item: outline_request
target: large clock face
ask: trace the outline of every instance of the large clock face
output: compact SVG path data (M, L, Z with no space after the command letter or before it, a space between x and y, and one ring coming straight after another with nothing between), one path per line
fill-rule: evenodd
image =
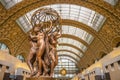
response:
M60 74L64 76L68 73L67 72L65 68L63 68L60 70Z

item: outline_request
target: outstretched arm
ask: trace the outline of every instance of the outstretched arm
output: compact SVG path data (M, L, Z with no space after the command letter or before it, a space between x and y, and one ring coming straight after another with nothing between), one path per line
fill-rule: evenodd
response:
M50 26L46 31L46 33L50 31L52 28L52 21L50 21Z
M37 39L37 36L31 34L31 33L30 31L29 35L31 39Z
M57 39L61 37L62 33L62 29L60 29L60 34L57 33L56 37Z

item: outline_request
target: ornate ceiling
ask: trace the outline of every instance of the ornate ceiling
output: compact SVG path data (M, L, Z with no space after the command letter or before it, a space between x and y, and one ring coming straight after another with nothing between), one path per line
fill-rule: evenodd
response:
M29 51L29 44L27 31L24 32L20 27L17 20L22 16L23 16L27 13L29 19L30 13L27 12L29 12L35 9L45 6L52 7L58 9L59 12L62 17L62 22L63 28L62 26L63 32L62 37L58 40L59 42L58 53L60 56L69 56L77 63L79 68L85 68L92 64L96 59L100 59L102 54L104 53L108 54L113 48L120 40L116 39L120 34L120 1L118 0L118 4L114 5L114 6L108 3L107 4L107 0L103 1L104 0L22 0L18 0L19 3L15 4L11 3L14 6L10 6L10 8L8 4L6 8L1 4L0 5L0 42L6 43L10 50L12 55L17 56L15 55L21 54L25 57L28 55ZM59 8L56 8L56 4L57 5L59 5ZM96 15L98 18L93 19ZM63 53L65 52L68 53L67 55ZM79 14L82 16L78 18ZM65 3L66 5L65 9L64 7ZM66 10L66 14L64 13ZM22 24L25 22L22 20L20 20L24 22ZM115 40L117 41L115 44ZM94 21L91 23L89 22ZM81 14L78 13L80 13L81 10ZM103 25L99 25L102 24L103 23ZM75 19L73 18L76 17ZM94 22L97 21L99 22ZM106 22L102 22L103 21L104 21Z

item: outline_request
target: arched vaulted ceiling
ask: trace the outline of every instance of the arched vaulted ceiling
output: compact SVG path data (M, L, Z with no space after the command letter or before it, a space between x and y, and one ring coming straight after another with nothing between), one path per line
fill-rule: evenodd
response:
M54 5L43 6L46 7L50 7L56 10L57 10L57 11L60 15L62 19L66 19L76 21L80 23L86 24L87 26L91 28L97 32L102 26L105 20L105 17L94 11L84 7L76 5L70 4L52 4ZM81 49L84 53L87 49L87 48L90 44L93 40L94 38L93 36L84 30L73 26L67 25L62 25L62 35L67 35L67 37L66 38L62 38L62 39L58 41L64 43L68 43L75 46L76 44L76 47ZM32 30L31 20L30 21L32 14L38 9L34 9L36 10L33 10L27 13L23 16L17 19L17 22L21 28L22 28L24 32L28 32L31 28ZM63 45L62 46L58 46L58 49L61 50L70 50L77 54L81 56L85 55L84 54L72 47ZM75 40L74 39L76 38L72 38L71 40L71 37L67 38L69 34L71 36L78 38L76 39L79 40L81 41L79 42ZM76 58L78 57L71 55ZM79 59L78 59L79 61L81 60ZM87 44L87 47L86 46Z
M6 4L3 3L5 2L1 2L7 6L5 7L9 10L6 12L10 13L11 11L11 14L9 14L5 13L9 16L6 16L0 23L0 25L4 25L8 21L11 19L12 20L18 20L16 21L23 30L24 32L28 32L32 27L30 23L30 17L34 11L43 6L46 7L51 7L57 10L61 16L63 20L63 24L62 22L63 28L62 26L63 32L62 36L58 41L60 42L60 46L58 46L58 49L63 50L62 48L64 48L66 50L70 50L70 49L75 53L77 54L81 52L81 54L84 56L89 54L84 54L89 50L91 50L90 46L92 43L92 41L96 39L96 38L101 41L101 42L104 46L105 49L109 51L105 44L107 44L100 38L99 33L99 31L102 27L106 18L110 16L116 20L120 20L120 17L118 13L119 12L118 10L114 10L112 6L107 3L103 2L105 1L107 2L109 1L107 0L96 2L93 0L80 0L82 1L74 0L40 0L30 0L27 2L20 0L13 0L10 2L6 2ZM111 3L111 2L109 3L113 5L117 2ZM16 5L13 3L18 3L16 2L21 2ZM81 49L78 51L74 50L75 49ZM64 52L66 51L62 51L62 53ZM94 50L93 53L91 54L94 54ZM72 56L72 57L76 58L73 56ZM102 4L97 4L100 3ZM69 53L72 54L74 53ZM4 0L6 1L8 0ZM33 10L34 8L35 10ZM63 44L64 42L64 46ZM68 47L72 47L70 48ZM107 7L104 7L105 6ZM73 23L75 24L72 24Z
M81 56L74 52L69 50L64 49L62 50L57 50L57 52L63 52L61 53L67 52L69 54L74 55L79 61L81 57Z
M79 69L80 65L77 60L73 57L69 55L64 54L60 54L58 55L60 60L60 58L64 59L68 59L72 61L76 64Z

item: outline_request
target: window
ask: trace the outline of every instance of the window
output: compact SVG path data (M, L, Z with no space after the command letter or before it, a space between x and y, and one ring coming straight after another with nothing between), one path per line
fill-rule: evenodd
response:
M0 43L0 50L4 50L9 52L7 53L10 53L9 50L8 46L6 44L2 43Z
M112 62L111 67L114 68L114 64Z
M114 63L110 64L111 66L111 71L114 71Z
M83 43L81 43L78 41L71 38L66 38L62 37L64 38L59 38L58 40L59 44L62 43L72 44L73 45L79 48L84 52L88 49L87 48Z
M120 60L116 63L118 63L118 69L120 69Z
M17 59L22 60L20 61L25 62L25 60L23 56L21 55L17 55Z
M75 63L71 60L72 59L67 56L59 56L58 60L58 64L55 68L54 73L55 73L54 76L55 78L62 77L67 77L71 78L75 75L73 74L77 72L78 70L79 72L77 65L76 67L76 63ZM64 76L63 76L58 72L63 68L65 68L67 70L67 74Z
M108 71L108 66L105 66L105 69L107 73Z
M65 51L56 52L59 54L57 55L68 55L73 57L79 61L80 61L80 57L77 57L80 55L74 55L76 54Z
M57 50L66 50L71 51L75 53L81 57L83 54L81 52L74 48L69 46L59 46L58 45Z
M120 66L120 61L118 61L118 65Z
M94 37L90 34L83 30L79 28L77 28L73 26L71 26L63 25L62 28L62 34L69 34L77 37L83 40L89 44L93 41Z
M115 5L117 4L118 0L103 0L106 2L114 6Z
M22 1L23 0L0 0L0 1L6 9L8 9L12 7L18 3Z
M0 43L0 50L3 50L8 49L7 45L3 44L5 43Z
M105 66L106 69L108 69L108 66Z
M0 64L0 73L2 69L2 66L4 65Z

